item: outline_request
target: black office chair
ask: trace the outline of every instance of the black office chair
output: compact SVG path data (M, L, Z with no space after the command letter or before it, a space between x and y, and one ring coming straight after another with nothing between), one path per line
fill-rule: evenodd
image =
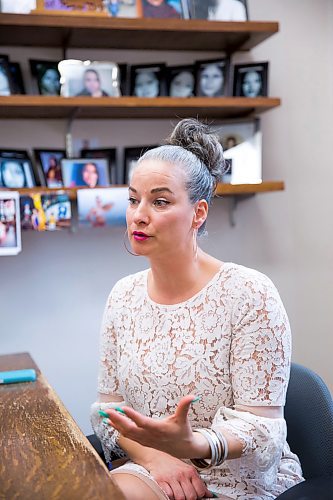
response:
M306 481L292 488L279 496L278 500L333 500L333 401L330 392L322 379L310 369L292 362L289 385L287 392L285 411L285 417L287 424L287 440L292 451L297 454L300 460Z

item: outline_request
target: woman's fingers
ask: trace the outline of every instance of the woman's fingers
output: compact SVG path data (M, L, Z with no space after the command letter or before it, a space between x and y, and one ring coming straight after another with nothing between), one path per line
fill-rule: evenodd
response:
M175 417L181 422L186 422L188 415L189 410L192 404L200 400L198 399L201 399L193 395L189 395L182 398L179 403L176 409L175 413Z
M212 498L213 494L209 491L207 487L200 477L199 475L194 475L191 479L192 484L198 498Z

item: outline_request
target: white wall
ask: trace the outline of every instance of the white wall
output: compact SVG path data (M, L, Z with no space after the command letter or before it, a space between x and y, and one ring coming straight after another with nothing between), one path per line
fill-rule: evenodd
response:
M263 160L264 178L286 180L286 192L259 195L238 205L236 216L236 228L230 228L228 220L228 200L215 200L208 224L209 236L201 245L220 259L238 262L258 269L268 274L277 285L288 311L292 326L294 343L293 359L316 370L333 390L333 375L331 369L332 342L330 310L333 291L333 226L331 222L333 181L331 131L333 75L332 53L333 29L333 7L330 0L279 0L248 0L251 20L278 20L281 31L249 53L237 54L235 61L270 60L270 95L282 97L282 106L262 115L264 142ZM123 228L57 233L23 235L23 252L17 257L0 258L0 353L29 351L84 431L90 432L88 417L89 405L94 400L96 386L99 324L108 291L119 277L146 267L146 262L125 253L122 242ZM97 139L97 146L134 145L158 142L171 131L170 119L146 121L76 121L73 130L77 146L83 138ZM0 121L0 147L30 148L35 147L62 147L66 123L59 121L8 121ZM113 58L120 62L148 61L187 62L206 57L206 53L164 53L72 50L68 56ZM62 55L55 49L38 49L2 48L0 53L10 53L12 59L22 62L27 76L27 59L31 56L57 58Z

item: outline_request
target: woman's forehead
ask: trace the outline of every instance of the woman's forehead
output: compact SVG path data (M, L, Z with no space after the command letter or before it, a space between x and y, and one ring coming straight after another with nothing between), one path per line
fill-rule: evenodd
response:
M182 186L185 179L185 175L183 169L179 165L169 162L157 159L147 159L141 161L134 170L131 183L138 181L148 183L150 184L163 181L169 184L173 184L177 185Z

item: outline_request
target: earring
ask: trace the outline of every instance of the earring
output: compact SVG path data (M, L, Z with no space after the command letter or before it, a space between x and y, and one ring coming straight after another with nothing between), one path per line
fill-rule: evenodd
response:
M126 230L123 237L123 244L125 248L126 251L130 254L134 256L139 256L139 254L137 254L129 250L126 244L126 239L128 239L128 231L126 228Z
M198 228L195 227L193 230L193 243L194 259L197 260L198 256L198 247L197 238Z

